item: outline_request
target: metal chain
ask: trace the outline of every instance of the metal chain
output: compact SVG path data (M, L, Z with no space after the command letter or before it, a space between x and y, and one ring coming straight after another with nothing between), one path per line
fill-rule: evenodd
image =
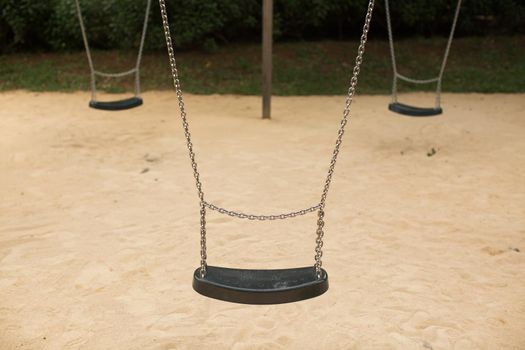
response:
M316 244L315 253L315 267L318 278L321 278L322 253L324 230L324 210L326 201L338 156L349 115L351 105L355 93L361 66L364 54L374 6L374 0L369 0L368 7L359 46L357 52L355 63L350 81L350 85L345 103L345 107L341 121L339 130L329 167L325 183L321 197L318 215L318 223Z
M90 69L91 100L96 100L96 79L94 65L89 44L85 27L82 14L79 0L75 0L75 3L80 27L83 40Z
M123 72L117 73L108 73L95 70L93 71L95 75L112 78L116 78L125 76L129 75L134 74L137 72L137 68L134 68Z
M207 202L204 202L204 204L207 208L232 217L236 217L241 219L256 220L262 221L281 220L295 217L304 215L315 211L320 208L320 204L304 209L297 211L282 214L268 215L260 215L248 214L236 211L228 210Z
M169 58L173 83L175 88L179 106L182 124L192 167L193 171L199 198L202 204L204 201L204 194L202 189L202 185L195 158L195 154L193 150L193 146L189 129L189 125L187 121L187 115L185 110L185 106L182 94L182 91L175 59L173 46L167 15L165 0L159 0L159 2L163 24L163 28L165 36Z
M201 211L201 266L200 273L203 278L206 272L206 233L205 220L206 208L234 217L243 218L253 220L270 220L285 219L309 213L317 210L318 214L316 246L315 251L315 268L318 278L321 278L322 254L324 230L324 209L328 193L347 122L353 97L355 93L363 57L374 6L375 0L369 0L361 37L351 78L342 118L323 190L319 204L309 208L294 212L284 214L272 215L257 215L249 214L233 211L218 207L205 201L194 152L185 111L182 91L175 59L173 45L168 22L165 0L159 0L161 14L173 81L174 86L176 91L181 118L197 189L200 201Z
M200 176L195 158L195 153L194 151L188 124L182 92L181 85L178 74L171 35L167 15L165 0L159 0L161 14L168 53L172 77L177 96L181 119L187 146L198 194L200 201L200 252L201 260L200 273L201 277L204 277L206 273L206 261L207 257L206 250L206 209Z
M461 7L462 0L458 0L455 11L452 26L449 35L442 64L440 68L439 77L436 89L437 94L436 99L436 106L439 107L441 103L441 99L442 79L444 72L445 68L447 64L449 54L454 35L455 30L459 16L459 14Z
M321 209L324 208L327 196L336 164L338 154L341 146L346 124L347 124L351 105L355 93L362 62L365 50L365 46L367 41L367 35L369 30L374 4L374 0L369 0L368 8L363 27L363 31L361 36L352 76L350 80L350 85L345 103L345 107L343 112L343 116L341 120L335 145L330 163L328 172L320 201Z
M390 52L392 67L393 74L391 103L397 103L397 66L395 52L393 37L391 21L389 5L389 1L385 0L385 8L387 24L387 27L389 43Z
M439 77L426 79L416 79L410 78L406 76L399 73L396 73L396 78L412 83L417 84L429 84L435 82L439 81Z
M389 0L385 0L385 8L390 52L393 72L392 95L392 102L397 102L397 80L400 79L410 83L419 84L427 84L437 82L436 90L435 107L440 109L441 101L441 91L443 74L446 66L455 30L459 15L462 0L457 1L452 24L439 73L438 77L427 79L414 79L398 73L395 52L390 10Z
M111 78L116 78L123 77L128 75L135 74L135 87L134 92L135 96L140 96L140 66L142 58L150 12L151 4L151 0L147 0L139 48L137 56L136 63L134 68L120 73L108 73L95 70L93 60L85 26L80 4L80 0L75 0L75 4L80 27L88 61L90 69L90 74L91 100L96 101L96 76L101 76Z
M139 53L138 53L135 67L137 71L135 77L135 96L140 96L141 91L140 80L140 67L142 59L144 46L146 37L148 24L150 15L151 4L151 0L148 0L147 3L146 10L144 18L140 44L139 47Z
M322 249L323 245L324 227L324 210L320 209L318 212L318 218L317 225L318 225L316 233L317 235L316 242L315 255L314 260L315 258L315 268L316 274L319 279L322 277L321 266L322 268L322 257L323 253Z
M200 273L201 277L204 277L206 272L206 261L207 257L206 250L206 208L202 201L201 203L200 214L201 219L200 220L200 252L201 258L200 265Z

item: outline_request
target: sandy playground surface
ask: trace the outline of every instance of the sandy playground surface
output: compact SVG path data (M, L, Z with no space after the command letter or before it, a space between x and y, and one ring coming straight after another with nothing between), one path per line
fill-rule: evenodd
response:
M88 93L65 94L10 92L0 94L0 349L474 349L525 349L525 95L446 94L443 99L445 114L436 118L405 118L386 111L387 96L357 96L327 206L324 265L330 276L330 290L323 296L303 302L274 306L239 305L204 298L191 289L192 273L199 263L198 203L173 92L145 93L143 107L123 112L103 112L87 108ZM315 205L320 195L344 101L343 97L274 98L274 121L259 120L260 100L255 97L188 95L186 101L207 200L233 209L269 214ZM237 267L293 267L314 264L315 214L287 221L256 223L208 213L209 264ZM429 94L404 95L404 100L422 104L433 101Z

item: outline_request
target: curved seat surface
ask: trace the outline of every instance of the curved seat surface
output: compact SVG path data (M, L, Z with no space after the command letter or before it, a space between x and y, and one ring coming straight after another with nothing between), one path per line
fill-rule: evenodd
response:
M113 111L124 110L132 108L137 107L143 104L143 100L139 97L133 97L114 101L90 101L89 106L92 108Z
M315 268L311 266L298 268L265 270L237 269L211 266L207 266L205 277L200 277L200 268L195 269L193 283L194 290L205 296L225 301L247 304L278 304L298 301L319 296L328 290L328 276L325 270L321 270L321 278L317 278Z
M392 111L401 114L411 116L420 117L433 116L438 115L442 113L442 108L438 107L439 108L428 108L416 107L396 102L394 103L390 103L388 108Z

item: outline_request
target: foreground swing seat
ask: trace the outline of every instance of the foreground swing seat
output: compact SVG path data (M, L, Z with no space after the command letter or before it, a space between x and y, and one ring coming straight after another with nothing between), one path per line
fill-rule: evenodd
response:
M328 276L325 270L321 268L321 279L317 276L315 268L311 266L298 268L263 270L236 269L212 266L207 266L205 277L201 276L201 268L197 268L194 273L193 286L194 290L205 296L225 301L248 304L276 304L294 302L319 296L328 290Z
M114 101L99 101L93 100L89 102L89 107L96 109L112 111L117 111L129 109L140 106L143 102L142 98L138 97L133 97Z
M442 114L442 108L440 107L431 108L417 107L404 104L397 102L393 102L395 103L390 103L388 107L390 111L392 111L404 115L418 117L423 117L434 116Z
M325 207L326 201L348 118L350 112L350 108L356 89L358 77L363 58L375 0L369 0L361 37L350 82L344 110L322 193L319 202L315 205L299 210L271 215L263 215L247 214L241 211L229 210L206 201L189 128L175 57L166 8L165 0L159 0L161 15L168 53L173 83L176 91L181 120L200 204L200 265L193 273L193 288L202 295L224 301L248 304L277 304L294 302L319 296L328 290L328 274L322 267ZM245 269L218 267L208 265L206 238L207 234L206 217L207 209L231 217L249 220L270 221L290 219L311 213L317 212L317 227L311 234L316 237L315 241L316 245L313 265L305 267L281 269Z

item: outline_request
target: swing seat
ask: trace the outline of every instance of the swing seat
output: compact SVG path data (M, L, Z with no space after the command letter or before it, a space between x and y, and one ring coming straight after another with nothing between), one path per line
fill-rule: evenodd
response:
M113 101L95 101L93 100L89 102L89 106L96 109L114 111L124 110L137 107L143 104L143 100L139 97L132 97L130 98Z
M321 278L317 278L315 268L311 266L298 268L266 270L237 269L211 266L207 266L206 275L201 277L199 267L194 271L193 286L195 291L205 296L225 301L246 304L278 304L298 301L315 297L325 293L328 289L328 276L325 270L321 268Z
M390 103L388 108L392 111L401 114L409 116L420 117L425 117L438 115L442 113L442 108L438 107L439 108L425 108L412 106L396 102Z

